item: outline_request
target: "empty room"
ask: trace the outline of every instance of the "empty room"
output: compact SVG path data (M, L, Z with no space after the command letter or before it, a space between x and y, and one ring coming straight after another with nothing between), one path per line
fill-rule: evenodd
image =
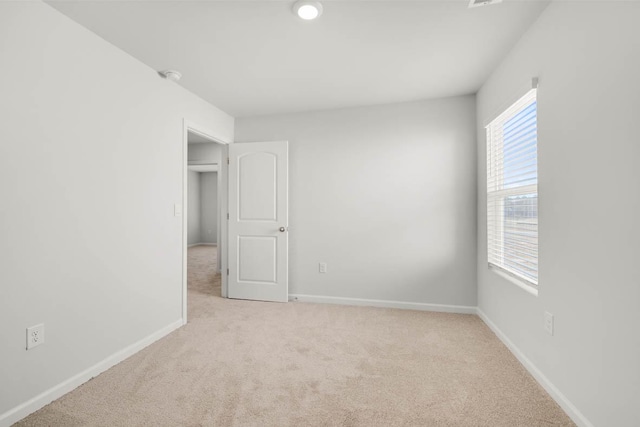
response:
M640 427L640 136L640 0L198 0L4 0L0 2L0 260L0 426L535 426Z

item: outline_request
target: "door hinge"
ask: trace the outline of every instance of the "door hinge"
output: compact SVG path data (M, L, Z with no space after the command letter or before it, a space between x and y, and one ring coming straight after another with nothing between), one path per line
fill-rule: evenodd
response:
M231 219L230 218L230 216L228 212L227 214L227 220Z
M227 164L230 164L230 160L228 156L227 159Z
M229 275L229 268L227 268L227 275Z

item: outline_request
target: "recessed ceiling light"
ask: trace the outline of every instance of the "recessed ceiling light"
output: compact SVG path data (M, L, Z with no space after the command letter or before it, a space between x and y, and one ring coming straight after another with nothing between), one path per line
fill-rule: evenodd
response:
M322 13L323 9L322 5L318 2L310 1L299 1L294 4L293 9L294 13L302 19L307 20L312 20L318 18Z

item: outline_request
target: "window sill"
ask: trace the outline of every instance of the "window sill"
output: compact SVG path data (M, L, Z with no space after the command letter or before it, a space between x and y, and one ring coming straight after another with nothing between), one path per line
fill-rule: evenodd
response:
M515 277L502 271L502 270L491 265L487 267L496 274L502 277L510 282L514 284L528 293L537 297L538 295L538 289L534 287L526 282Z

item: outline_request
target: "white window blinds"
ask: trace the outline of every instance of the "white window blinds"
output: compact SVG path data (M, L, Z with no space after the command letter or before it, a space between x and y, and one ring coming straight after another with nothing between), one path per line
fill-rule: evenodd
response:
M537 169L537 112L536 89L532 89L486 127L487 137L487 202L488 264L502 270L532 285L538 285L538 202Z

